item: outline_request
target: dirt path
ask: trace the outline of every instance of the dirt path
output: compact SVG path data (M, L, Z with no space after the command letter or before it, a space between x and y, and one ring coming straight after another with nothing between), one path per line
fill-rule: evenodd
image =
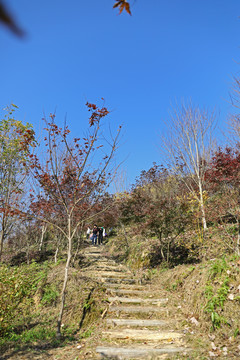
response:
M154 290L151 284L147 282L140 284L127 267L118 264L103 255L103 247L90 247L85 250L85 254L94 264L85 271L87 276L92 276L102 282L107 289L108 295L109 307L105 314L103 321L105 324L101 339L96 349L99 359L169 359L177 354L186 354L191 351L186 345L183 331L179 330L178 320L172 309L168 307L168 298L159 296L160 291Z

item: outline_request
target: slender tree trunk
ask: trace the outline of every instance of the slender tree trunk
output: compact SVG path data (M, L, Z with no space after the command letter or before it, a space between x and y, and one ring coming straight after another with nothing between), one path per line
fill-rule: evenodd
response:
M4 235L4 230L1 230L0 235L0 262L1 260L2 255L3 251L3 247Z
M160 250L162 257L163 261L165 261L165 257L162 246L161 244Z
M2 228L0 234L0 261L1 261L3 250L3 245L5 236L6 226L6 218L4 214L3 215L1 227Z
M237 239L236 252L239 257L240 254L240 223L238 219L238 235Z
M29 236L28 234L26 240L27 238L27 264L29 265L30 264L29 249Z
M74 266L75 261L79 251L80 245L82 241L82 231L79 236L78 234L77 247L77 248L73 257L72 265L73 264Z
M43 246L43 242L44 236L46 232L47 226L45 225L43 225L41 231L41 237L39 247L39 251L41 251Z
M58 239L57 241L55 253L54 258L55 264L57 261L57 257L59 252L59 248L62 240L62 235L60 234L57 239Z
M167 263L169 263L170 251L170 245L171 239L169 242L168 240L167 251Z
M129 248L129 244L128 239L125 228L124 224L120 221L121 226L123 231L124 237L128 248Z
M54 262L57 263L57 257L59 249L59 248L58 244L57 246L54 257Z
M61 330L62 320L64 309L66 292L68 277L70 261L71 261L72 244L71 227L71 219L69 216L68 221L68 251L66 264L65 269L65 275L64 280L61 297L61 301L60 310L57 323L57 337L61 337Z
M207 230L207 226L205 214L205 209L203 204L202 203L200 204L202 215L202 222L204 231Z
M162 238L162 234L163 233L159 232L160 247L160 250L163 261L167 260L165 258L165 256L163 251Z
M202 185L200 181L199 180L199 185L200 201L200 207L202 215L202 221L204 232L207 228L207 225L206 221L205 210L204 204L203 195Z

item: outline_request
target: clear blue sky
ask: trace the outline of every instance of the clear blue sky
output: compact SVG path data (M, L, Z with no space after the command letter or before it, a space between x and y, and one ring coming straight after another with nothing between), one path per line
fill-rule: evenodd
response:
M86 101L96 102L103 96L107 105L112 111L110 120L114 125L123 124L122 139L118 154L119 161L126 159L122 167L126 170L129 183L133 182L141 170L150 168L153 161L162 162L157 148L159 144L159 133L164 129L163 120L168 119L168 113L172 103L190 98L201 107L215 108L219 114L220 128L225 129L225 121L230 108L227 101L233 75L238 75L240 68L240 0L130 0L132 16L124 13L118 17L118 10L112 10L113 0L7 0L8 7L28 36L21 40L1 26L0 31L0 42L1 48L0 107L2 108L12 102L19 106L18 118L33 124L38 132L43 113L56 112L58 121L62 122L66 114L69 126L75 137L87 126L87 115L84 105Z

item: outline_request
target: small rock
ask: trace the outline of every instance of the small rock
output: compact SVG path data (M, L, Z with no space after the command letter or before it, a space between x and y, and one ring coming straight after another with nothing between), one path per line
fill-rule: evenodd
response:
M209 334L208 336L210 340L214 340L216 336L215 335L211 335Z
M215 344L213 343L215 342L211 342L211 346L213 350L216 350L217 348Z
M209 356L212 357L216 357L217 355L211 351L209 351Z
M234 295L233 294L229 294L228 297L229 300L234 300Z
M197 318L193 317L191 318L190 319L191 323L192 323L197 326L199 325L199 322L195 319Z
M225 347L221 350L223 351L223 355L225 355L226 356L228 352L227 347Z

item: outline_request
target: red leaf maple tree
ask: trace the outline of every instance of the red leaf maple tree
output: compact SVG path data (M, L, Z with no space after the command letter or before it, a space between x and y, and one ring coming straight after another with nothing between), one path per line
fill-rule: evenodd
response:
M226 246L240 255L240 195L239 189L240 181L240 148L238 144L235 148L227 147L224 149L220 148L214 153L207 172L206 171L205 178L209 185L213 200L211 201L212 205L211 212L211 217L224 231L227 240L223 240ZM237 237L230 231L228 231L228 223L236 224L238 231Z
M103 119L110 113L105 106L99 107L96 104L86 103L87 108L90 113L88 136L80 138L70 138L70 131L68 127L61 128L56 123L54 114L50 114L49 120L45 119L46 127L45 129L46 135L44 139L47 151L45 161L40 161L36 156L33 160L33 168L34 176L39 188L39 192L34 192L30 195L32 200L30 211L30 215L43 222L51 225L61 233L65 239L67 244L67 255L64 280L61 298L61 305L57 325L57 335L61 336L61 326L70 264L72 256L73 239L76 235L78 230L84 223L88 222L96 216L96 204L99 198L103 196L114 174L114 168L109 168L116 150L121 127L119 127L115 137L113 137L105 144L101 142L100 137ZM101 211L105 211L101 207Z

